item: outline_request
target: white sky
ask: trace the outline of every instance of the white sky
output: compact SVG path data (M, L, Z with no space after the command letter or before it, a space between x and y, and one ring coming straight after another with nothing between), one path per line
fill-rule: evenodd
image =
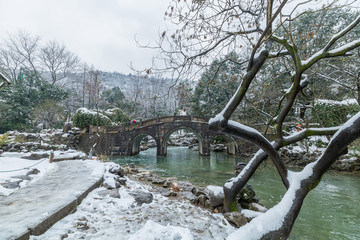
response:
M165 28L164 16L169 0L0 0L0 43L12 35L22 30L41 37L43 41L55 40L64 45L72 52L76 53L82 60L102 70L109 71L116 71L124 73L131 73L130 62L138 68L150 67L152 56L156 54L154 50L138 48L134 40L135 36L143 43L154 42L158 39L158 33Z

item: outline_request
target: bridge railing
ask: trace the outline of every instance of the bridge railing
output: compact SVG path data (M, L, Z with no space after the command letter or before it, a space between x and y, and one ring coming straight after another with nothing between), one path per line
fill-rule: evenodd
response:
M178 116L174 115L176 116L167 116L150 119L144 121L140 120L135 123L128 123L117 126L90 126L89 128L89 132L92 133L111 133L124 132L132 130L140 127L144 127L157 124L160 123L183 122L208 122L209 118L210 117L190 116Z

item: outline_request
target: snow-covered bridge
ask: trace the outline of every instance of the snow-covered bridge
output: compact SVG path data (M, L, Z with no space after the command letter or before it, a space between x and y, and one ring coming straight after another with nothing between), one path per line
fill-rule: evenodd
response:
M167 116L138 122L134 124L109 127L94 127L89 129L89 132L81 135L80 146L83 150L88 151L93 147L96 151L98 153L109 155L133 155L139 153L140 149L140 143L143 138L150 135L156 141L157 147L157 156L166 156L167 152L167 140L172 133L178 130L183 129L189 130L197 136L199 143L199 153L202 155L210 155L210 144L215 137L221 136L226 140L227 152L230 154L236 154L239 150L239 144L240 140L227 135L210 130L208 123L208 118L192 116Z

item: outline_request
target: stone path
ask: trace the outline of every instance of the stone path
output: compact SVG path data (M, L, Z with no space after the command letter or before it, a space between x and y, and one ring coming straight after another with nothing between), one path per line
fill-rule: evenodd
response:
M39 235L43 233L59 220L75 210L77 206L88 193L100 185L103 176L104 168L102 164L90 160L86 161L75 160L73 161L68 161L53 163L58 165L55 171L51 171L45 176L33 183L29 186L21 189L8 196L1 199L0 204L0 240L17 239L29 239L29 235Z

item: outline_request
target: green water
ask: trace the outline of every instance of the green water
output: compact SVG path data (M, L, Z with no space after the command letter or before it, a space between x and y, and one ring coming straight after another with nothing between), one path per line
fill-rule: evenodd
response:
M360 240L360 178L352 176L333 174L330 173L325 175L317 188L310 192L305 200L302 208L289 239L302 240L343 240L347 239L356 240ZM221 153L212 152L210 157L200 156L196 151L191 151L186 148L172 147L168 147L167 157L157 157L155 148L144 151L135 156L119 157L113 158L112 161L121 164L134 163L146 169L151 170L164 177L176 177L180 179L189 181L197 185L206 185L213 184L222 186L229 178L233 177L233 168L235 163L241 161L245 162L248 160ZM260 199L262 204L269 208L277 203L285 192L285 190L278 175L269 162L255 173L250 182Z

